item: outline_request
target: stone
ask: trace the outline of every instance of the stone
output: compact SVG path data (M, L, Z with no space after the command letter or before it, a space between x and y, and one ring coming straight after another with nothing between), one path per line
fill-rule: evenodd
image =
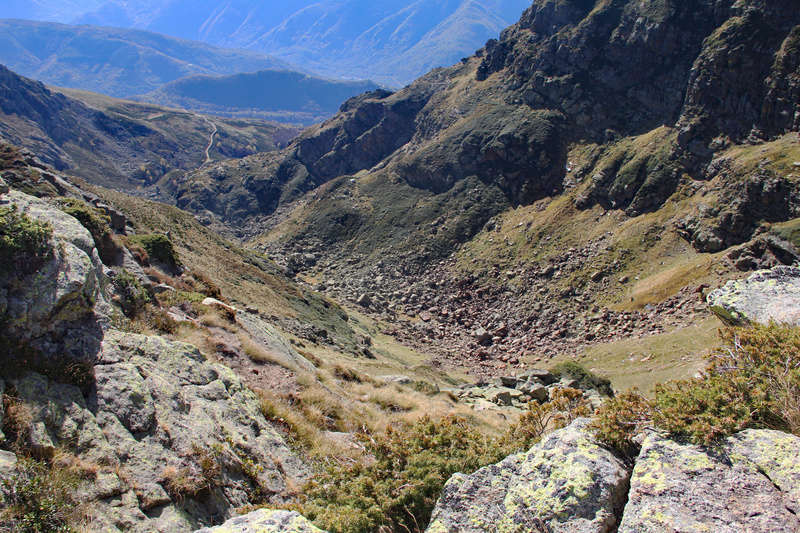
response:
M540 403L548 402L549 398L549 391L543 384L532 382L525 382L517 388L531 399Z
M541 369L529 369L519 376L521 380L530 381L534 380L540 382L545 385L549 385L555 383L556 379L549 371Z
M729 281L725 286L710 293L707 298L707 302L713 312L727 323L740 325L753 322L766 324L772 321L791 324L796 326L800 325L800 268L796 267L779 266L769 270L758 271L746 279Z
M164 339L109 330L105 334L94 369L95 381L92 394L87 398L76 385L57 383L39 374L29 373L11 381L19 398L29 409L32 421L29 433L41 450L66 448L84 461L109 467L124 474L117 479L110 477L100 479L86 494L98 498L87 502L97 523L87 531L108 531L107 521L118 516L135 531L189 531L251 503L248 495L256 488L269 499L281 502L291 488L308 479L308 469L288 446L279 432L268 423L261 412L259 398L246 387L230 368L209 362L194 346ZM203 453L224 465L214 481L216 487L195 497L187 494L171 498L166 488L167 469L198 474ZM241 463L246 457L259 467L254 473L245 475Z
M210 307L216 307L227 312L231 313L236 317L237 312L236 308L225 303L217 299L211 297L207 297L202 301L202 305Z
M296 512L292 511L261 509L260 510L236 517L229 520L220 526L198 530L194 533L325 533L324 531L316 527L309 521Z
M153 287L153 291L157 294L162 294L168 292L176 292L175 288L167 284L159 283L161 284L158 284Z
M768 466L796 497L797 473L800 469L800 458L797 453L799 439L795 437L785 438L777 432L751 431L728 439L717 452L702 447L678 443L655 434L646 436L632 474L628 498L618 533L642 533L656 531L710 531L722 533L761 533L796 532L800 530L800 519L786 506L787 495L761 469L760 463Z
M489 401L495 404L508 406L512 404L512 400L514 396L513 393L520 391L503 387L493 387L486 389L483 393L484 397Z
M362 293L356 301L356 304L360 305L363 307L367 307L371 305L372 301L370 297L367 293Z
M467 533L531 531L550 531L554 533L612 532L617 524L617 516L625 501L629 473L624 464L609 451L593 442L588 419L578 419L566 428L553 432L526 452L510 456L498 464L485 467L470 475L456 474L446 484L443 493L435 507L427 533Z
M479 327L473 331L472 335L474 340L479 344L484 345L491 343L492 336L485 328Z
M17 458L15 454L8 451L0 450L0 485L2 485L2 480L7 479L13 475L15 471L17 462Z
M412 383L412 379L407 376L403 375L385 375L378 378L385 383L390 384L392 383L402 385L408 385Z
M8 185L2 177L0 177L0 194L4 194L9 193L10 189Z

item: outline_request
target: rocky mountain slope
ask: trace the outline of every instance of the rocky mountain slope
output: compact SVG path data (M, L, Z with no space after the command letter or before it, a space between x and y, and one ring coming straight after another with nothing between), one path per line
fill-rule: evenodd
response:
M231 158L275 149L287 142L296 132L295 128L254 120L213 118L151 105L123 101L81 92L57 93L38 82L20 76L0 66L0 133L6 141L32 150L47 164L98 184L129 190L148 187L159 197L168 198L168 186L160 194L156 192L156 182L170 172L194 169L213 159Z
M76 26L18 19L34 18L34 11L22 13L5 13L1 16L19 17L13 20L0 20L0 62L21 75L42 81L50 85L86 90L122 98L143 94L155 90L167 83L192 75L225 75L269 69L289 69L288 63L256 52L223 49L204 44L144 31L92 26Z
M367 94L346 102L337 117L306 131L282 152L255 155L234 163L221 163L190 174L177 193L178 205L234 224L258 246L284 257L291 252L318 254L315 265L296 264L301 275L351 302L368 293L376 311L410 318L401 329L416 328L410 337L452 347L444 357L454 365L467 359L488 368L566 351L577 355L596 342L663 332L703 317L696 289L736 271L792 262L796 256L787 228L797 216L798 19L791 3L690 2L679 5L536 1L520 20L474 56L449 69L435 70L399 92ZM490 340L468 339L478 328L490 333ZM612 322L597 318L620 312Z
M528 4L527 0L451 0L435 2L429 0L369 2L359 0L314 2L310 0L268 5L250 0L189 2L182 0L131 3L111 1L81 5L65 13L61 2L29 1L11 2L0 7L0 16L144 29L231 48L255 50L280 57L329 77L373 80L392 86L401 86L432 68L450 64L469 54L516 19Z

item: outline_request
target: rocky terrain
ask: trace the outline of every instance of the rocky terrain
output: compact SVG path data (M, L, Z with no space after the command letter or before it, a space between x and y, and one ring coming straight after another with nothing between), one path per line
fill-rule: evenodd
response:
M536 0L517 23L457 66L435 70L396 93L379 90L345 101L334 118L306 130L281 149L197 165L155 179L177 206L159 204L65 177L23 150L0 145L1 253L11 267L0 274L3 401L1 461L4 497L14 499L0 518L65 517L38 511L24 497L47 471L51 489L93 530L236 531L627 531L797 531L800 406L800 340L796 326L800 231L799 14L790 2L692 1L676 5L657 2ZM29 106L8 112L39 127L67 128ZM77 105L23 79L18 92ZM110 104L84 96L97 112ZM215 230L241 238L233 244Z

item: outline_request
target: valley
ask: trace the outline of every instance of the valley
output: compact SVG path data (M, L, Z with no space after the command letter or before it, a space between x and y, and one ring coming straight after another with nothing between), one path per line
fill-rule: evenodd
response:
M139 531L393 533L397 532L570 531L798 531L800 504L800 234L800 15L791 0L652 2L625 0L534 0L513 23L469 56L428 72L396 92L354 81L341 90L296 73L323 95L314 103L298 90L286 95L263 73L175 79L149 94L159 105L79 90L50 87L0 66L0 396L0 530ZM113 16L154 28L181 2L167 2L149 23L134 9L110 1L84 20ZM232 35L221 30L252 11L233 1L206 30L234 38L267 39L250 26ZM173 90L190 82L215 84L215 99L189 104ZM249 103L232 87L245 78L265 84ZM307 128L262 120L290 108ZM225 111L233 104L263 111L254 119ZM427 14L425 2L405 2L413 13ZM281 7L290 21L300 4Z

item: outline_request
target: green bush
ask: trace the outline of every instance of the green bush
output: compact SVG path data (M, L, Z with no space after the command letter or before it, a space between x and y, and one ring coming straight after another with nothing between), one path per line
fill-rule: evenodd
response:
M368 454L374 457L374 462L337 466L315 479L307 488L305 500L298 509L324 529L336 533L374 532L385 526L394 531L421 531L429 521L432 510L446 481L456 472L471 473L482 466L499 460L501 456L491 440L479 433L464 419L450 416L438 422L426 417L413 424L404 424L391 427L383 434L361 436L361 440Z
M0 486L4 510L0 512L0 526L10 526L10 530L22 533L63 533L75 531L70 525L75 522L76 504L72 496L78 482L78 477L66 471L57 469L45 463L26 458L20 458L15 473L0 482Z
M139 246L146 251L150 259L153 259L173 269L180 265L180 261L171 241L165 235L157 234L149 234L145 235L133 235L127 238L134 245Z
M551 374L558 379L564 378L575 379L578 383L577 387L584 390L593 389L605 396L613 397L614 393L610 380L596 375L577 363L571 361L567 361L558 364L550 370Z
M144 310L146 306L151 300L150 296L142 286L137 278L127 271L121 270L112 280L112 284L118 297L118 301L125 315L131 318L138 316Z
M700 378L670 382L656 386L653 399L647 400L633 390L607 403L599 412L595 422L598 440L627 455L635 454L636 446L632 438L642 427L653 426L667 432L670 436L697 444L710 445L735 432L747 428L766 428L782 430L800 435L800 328L783 325L772 324L738 328L728 328L720 333L724 345L712 354L710 363Z
M23 213L19 213L15 205L10 207L0 207L0 263L8 266L8 271L24 275L37 271L52 255L52 248L49 242L53 231L52 226L48 223L32 219Z
M115 264L121 250L119 245L115 240L110 225L111 220L103 211L94 207L79 199L63 197L58 199L57 203L64 212L77 219L91 234L103 262L107 264Z

